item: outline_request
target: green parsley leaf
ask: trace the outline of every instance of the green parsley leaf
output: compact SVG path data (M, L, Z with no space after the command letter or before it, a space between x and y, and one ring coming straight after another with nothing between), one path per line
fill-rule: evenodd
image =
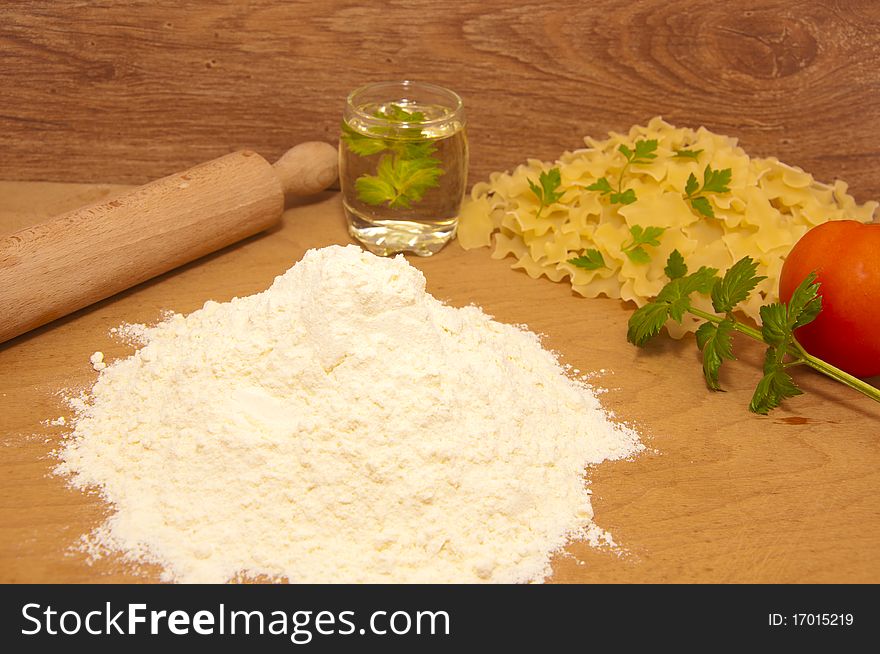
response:
M370 156L384 151L390 147L385 139L367 135L357 131L347 124L343 122L341 132L341 138L351 152L359 156Z
M757 263L752 258L747 256L739 260L726 272L724 276L713 288L711 292L713 307L717 313L730 313L740 302L746 300L756 285L767 277L756 275Z
M681 282L688 293L697 292L704 294L708 294L717 281L718 269L704 266L703 266L695 272L683 278Z
M394 186L388 181L378 176L368 175L364 175L355 180L355 187L358 199L367 204L374 205L380 205L386 203L390 203L397 195Z
M541 205L543 206L543 190L541 186L540 186L530 179L527 179L530 189L536 197Z
M539 179L540 186L536 184L530 179L528 180L530 188L542 206L548 206L553 203L559 201L565 191L559 193L558 189L561 184L561 175L558 168L554 168L548 171L540 172Z
M622 248L622 251L632 262L641 265L650 263L651 257L641 245L632 244L632 243Z
M717 269L703 266L695 272L680 278L674 279L661 289L656 298L657 301L671 301L686 297L695 292L708 293L717 281Z
M655 152L658 146L658 142L655 138L650 140L640 140L635 142L635 151L631 150L628 146L621 144L617 150L624 155L627 160L628 164L644 164L657 157Z
M395 163L396 186L399 196L404 202L403 206L408 207L411 203L421 201L426 191L439 185L439 178L445 171L438 166L436 160L428 158L416 159L398 158Z
M634 263L641 265L650 263L651 257L645 249L641 246L637 246L624 251L628 258Z
M628 189L621 193L611 193L609 198L612 203L617 203L625 205L631 204L637 200L635 189Z
M364 203L376 206L385 204L391 208L409 208L413 203L421 201L428 190L439 185L439 177L445 173L436 154L437 150L431 140L424 138L421 127L416 124L425 121L425 114L417 111L411 112L395 103L375 112L374 116L393 123L399 123L402 127L371 128L368 134L359 132L347 124L343 124L341 138L352 153L364 157L381 154L375 175L364 174L354 182L358 198ZM415 127L407 127L414 122Z
M649 339L657 334L668 319L672 318L680 323L684 314L690 307L690 295L694 292L707 293L717 279L717 269L701 267L698 271L689 275L671 280L658 294L654 301L647 304L635 311L629 320L627 338L629 342L639 346L644 345Z
M606 177L602 177L592 184L586 187L587 190L596 191L600 192L603 195L612 193L613 189L610 183Z
M594 270L606 267L606 264L602 255L597 249L587 249L583 255L574 258L568 259L568 262L577 267L587 270Z
M691 202L692 207L701 214L707 217L714 218L715 216L713 208L706 197L695 197Z
M376 175L363 175L355 181L355 188L361 201L373 205L387 204L390 208L409 208L412 203L420 201L427 190L439 185L439 178L445 171L438 166L439 161L433 157L410 159L397 155L386 154L380 159Z
M374 116L378 118L382 118L390 121L403 123L420 122L425 122L425 115L421 112L409 112L400 105L393 103L388 106L375 112Z
M621 248L631 261L638 264L645 264L650 262L650 256L642 246L660 246L659 238L665 232L666 228L651 226L644 228L639 225L632 225L630 229L632 241Z
M665 227L651 226L644 228L638 225L633 225L630 231L635 243L638 244L644 244L654 246L659 246L659 239L667 229Z
M389 127L372 126L369 131L381 136L386 136L394 139L393 143L398 143L402 140L418 140L424 138L420 124L426 120L424 113L420 112L410 112L398 104L392 104L373 113L373 116L393 124Z
M786 305L781 303L772 303L772 304L761 306L759 310L762 324L761 326L762 338L767 344L774 347L780 347L791 333L791 329L788 323L788 313Z
M627 340L634 345L642 346L651 338L657 335L669 317L669 305L664 302L651 302L636 310L630 317L628 323Z
M776 303L763 306L759 309L762 324L761 329L763 340L773 347L779 347L787 344L787 340L791 338L793 330L814 320L821 310L821 298L818 294L819 285L815 282L816 274L812 272L795 290L788 304Z
M690 309L690 295L695 292L708 293L717 279L717 269L704 266L694 273L671 281L658 293L655 301L668 303L669 309L669 316L678 322L681 322L684 312Z
M793 293L788 305L788 319L792 329L805 325L813 321L822 310L822 298L818 294L819 284L815 281L817 276L816 272L811 272L798 286Z
M815 274L811 274L799 285L788 304L776 303L760 307L760 314L762 322L761 337L769 346L764 361L764 376L757 386L749 408L754 412L764 414L777 407L785 399L802 393L787 372L784 361L793 337L793 329L800 324L806 324L815 318L821 308L821 298L817 294L818 286L815 282Z
M540 173L539 179L543 192L543 197L542 202L547 205L551 204L560 200L564 193L558 190L561 184L561 176L559 168L554 168L549 171Z
M695 175L691 173L686 181L685 192L688 198L692 197L699 189L699 183Z
M797 327L812 321L821 310L821 298L818 294L819 285L815 283L816 273L811 273L796 289L788 303L775 303L760 307L760 314L762 322L761 333L762 339L770 346L767 351L764 364L764 376L758 384L749 407L753 412L765 414L780 404L782 400L801 394L800 390L786 371L784 360L790 344L794 337L793 330Z
M542 171L539 176L539 180L540 186L530 179L528 181L530 189L539 201L539 208L535 217L539 218L543 209L560 200L564 194L564 190L560 191L558 190L561 184L561 176L559 168L554 168L548 171Z
M687 158L696 160L703 151L703 149L689 150L691 149L676 149L675 153L673 156L677 158Z
M670 254L667 260L667 264L663 270L669 279L677 279L687 275L688 268L681 253L675 248Z
M732 169L714 170L708 164L704 171L703 184L701 188L696 176L691 172L686 182L684 199L690 202L693 209L703 216L714 218L715 214L712 206L705 194L710 192L717 193L726 193L730 190L728 186L732 177Z
M708 164L704 171L704 179L701 191L703 193L711 192L718 193L726 193L730 190L728 186L732 177L732 169L714 170Z
M402 156L407 159L425 159L431 157L437 152L436 146L430 141L425 140L423 141L397 141L392 144L392 148Z
M655 138L650 140L640 140L635 142L635 151L631 161L634 163L647 163L647 160L655 159L657 155L655 152L658 146L658 142Z
M616 190L606 177L602 177L592 184L587 186L587 190L598 191L602 195L609 195L609 199L612 204L621 204L626 205L634 203L637 199L635 189L623 189L623 179L630 166L634 164L646 164L656 157L657 139L636 141L634 151L624 144L619 145L618 150L626 157L626 163L621 170L618 177Z
M710 390L721 390L718 379L721 366L724 360L735 360L732 350L732 333L734 329L734 321L726 319L717 324L710 322L703 323L695 334L698 346L702 353L704 375L707 386Z
M757 385L748 409L753 412L765 415L771 410L779 406L784 399L794 397L802 393L785 369L783 365L777 362L775 350L771 347L767 352L764 365L764 375Z

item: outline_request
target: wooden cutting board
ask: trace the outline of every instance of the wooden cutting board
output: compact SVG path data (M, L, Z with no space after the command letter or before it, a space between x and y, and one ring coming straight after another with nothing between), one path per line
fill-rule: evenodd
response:
M553 582L880 582L880 415L880 406L839 385L806 371L796 377L806 393L765 418L750 414L746 408L759 374L761 350L750 343L738 341L739 360L726 365L721 380L728 393L708 393L703 384L694 340L661 339L643 351L628 345L624 337L630 308L616 300L588 300L573 295L567 285L532 279L491 258L487 249L466 252L454 243L433 258L410 260L426 274L429 292L456 307L476 303L503 322L525 323L570 364L583 371L596 371L604 405L643 433L648 451L633 461L606 463L589 472L597 524L611 532L623 551L599 551L577 543L555 558ZM84 555L71 550L81 536L99 524L108 509L94 496L70 490L52 472L52 453L65 429L51 422L68 415L60 394L89 388L96 378L88 357L99 349L111 360L133 350L110 337L108 330L124 322L155 322L167 311L191 312L210 299L222 301L263 290L309 248L348 242L338 193L328 193L288 210L279 227L0 346L0 582L112 582L157 580L155 569L137 573L112 559L89 565ZM124 186L0 182L0 234L56 213L113 194Z

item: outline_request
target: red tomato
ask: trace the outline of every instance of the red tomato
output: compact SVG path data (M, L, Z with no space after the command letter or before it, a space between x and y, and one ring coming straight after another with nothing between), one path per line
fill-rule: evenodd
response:
M849 219L824 223L808 231L794 246L783 265L780 280L780 297L787 302L798 285L814 270L820 285L818 293L822 296L822 310L815 321L796 330L795 336L807 352L857 377L880 376L880 224L863 224Z

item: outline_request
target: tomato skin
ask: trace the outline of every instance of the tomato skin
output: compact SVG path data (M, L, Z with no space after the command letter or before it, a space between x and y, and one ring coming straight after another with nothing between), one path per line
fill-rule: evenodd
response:
M779 288L781 300L788 302L796 287L814 270L820 285L818 293L822 296L822 310L815 321L796 330L795 336L807 352L857 377L880 376L880 224L865 224L850 220L826 222L808 231L794 246L782 267Z

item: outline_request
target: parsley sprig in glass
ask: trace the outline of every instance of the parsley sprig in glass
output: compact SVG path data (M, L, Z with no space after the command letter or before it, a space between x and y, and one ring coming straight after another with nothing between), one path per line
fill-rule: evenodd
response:
M363 174L355 180L355 188L359 199L370 205L385 205L391 208L410 208L412 204L421 201L426 191L439 185L439 177L444 174L441 161L437 155L437 147L423 137L421 126L410 126L425 121L425 115L419 111L410 112L395 103L375 111L373 115L396 125L392 127L372 127L370 136L357 131L346 123L342 123L342 139L353 153L363 157L381 154L375 175Z
M466 185L467 147L462 100L451 91L434 85L405 81L370 84L355 91L348 97L341 127L340 152L340 180L343 202L350 233L373 253L384 255L402 252L429 255L440 249L455 233L457 218Z

